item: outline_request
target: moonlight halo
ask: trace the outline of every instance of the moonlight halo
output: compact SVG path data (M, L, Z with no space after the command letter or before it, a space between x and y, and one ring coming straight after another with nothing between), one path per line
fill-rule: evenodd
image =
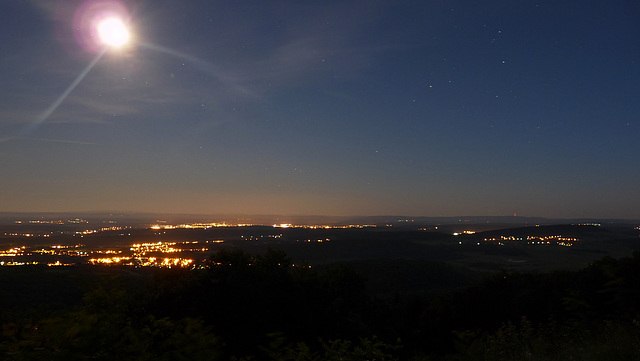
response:
M130 42L132 36L129 26L130 15L126 7L119 0L85 0L74 12L73 20L71 24L72 33L80 47L85 51L89 53L97 54L101 52L106 48L119 48Z
M114 46L120 46L126 43L129 38L129 34L127 29L121 20L114 18L107 18L99 23L97 27L99 37L102 42L107 45Z
M85 51L96 54L93 59L47 109L38 116L34 122L22 130L20 134L28 133L46 121L58 108L88 74L110 48L122 46L128 42L130 37L129 31L122 20L128 18L126 8L116 0L87 0L75 11L72 25L77 42ZM0 143L4 141L8 138L1 138Z

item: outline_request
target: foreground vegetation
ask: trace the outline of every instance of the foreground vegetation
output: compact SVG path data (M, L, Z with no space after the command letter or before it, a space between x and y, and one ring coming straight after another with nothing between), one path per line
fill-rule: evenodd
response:
M58 271L35 267L3 272L3 288L22 285L22 293L2 298L0 360L104 360L117 358L131 360L449 360L640 360L640 251L621 259L605 258L580 271L536 274L499 272L474 283L447 266L431 262L416 268L416 262L384 261L383 265L404 280L415 274L414 285L422 280L435 286L425 289L394 287L383 289L366 271L371 264L334 264L316 268L293 264L285 252L271 249L258 256L240 250L225 249L212 255L205 268L197 270L124 270L113 268L69 268Z

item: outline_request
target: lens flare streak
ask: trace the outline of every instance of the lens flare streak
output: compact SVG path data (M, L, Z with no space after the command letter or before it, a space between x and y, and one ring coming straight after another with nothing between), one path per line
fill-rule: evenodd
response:
M106 52L108 48L104 48L102 51L101 50L86 68L81 72L67 88L49 107L49 108L39 115L35 122L34 122L27 128L25 132L33 129L37 127L48 119L58 108L70 94L87 75L98 62L102 58Z

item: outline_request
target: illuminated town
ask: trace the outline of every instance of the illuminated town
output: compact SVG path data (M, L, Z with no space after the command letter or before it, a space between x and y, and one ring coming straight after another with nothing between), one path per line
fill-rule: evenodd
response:
M142 226L117 226L104 221L108 226L88 228L91 223L81 218L63 220L41 220L15 221L16 226L37 225L25 232L11 231L0 235L5 245L0 251L0 266L45 265L50 266L91 265L172 268L198 268L205 264L209 256L225 242L245 242L258 243L270 246L285 241L290 241L294 244L335 244L334 233L355 230L383 231L393 225L355 224L340 225L279 223L267 225L249 223L203 222L172 224L161 220ZM581 242L580 238L557 235L494 235L484 237L472 228L449 233L455 240L451 244L459 245L468 244L467 239L474 245L513 245L573 247ZM74 227L56 231L50 230L61 225L70 225ZM440 231L437 226L432 228L415 228L421 231ZM96 245L96 240L108 239L107 243ZM587 225L599 227L599 223ZM220 232L225 236L215 237ZM404 222L397 222L401 227Z
M559 235L552 235L548 236L530 236L522 237L508 236L504 236L489 238L484 238L484 242L494 242L500 245L504 245L508 243L515 244L522 242L523 245L525 241L527 245L556 245L561 246L570 247L580 241L578 238L566 237Z
M195 265L196 257L191 258L171 256L178 254L203 254L209 250L208 244L224 242L221 240L208 241L140 243L131 245L129 249L107 249L91 250L83 244L67 245L55 245L33 248L28 246L12 247L0 251L0 266L12 266L45 264L49 266L70 266L84 263L94 265L117 265L141 267L189 267ZM39 256L47 256L48 261L43 262L29 259L35 259ZM59 256L60 259L51 260ZM2 258L11 260L3 261ZM65 261L60 260L63 256Z
M204 264L211 250L210 245L224 243L223 239L172 241L134 242L126 246L110 247L90 247L83 243L63 243L44 246L14 245L0 250L0 266L46 265L51 267L60 266L70 266L82 264L141 267L179 268L196 268ZM327 230L336 229L354 229L375 228L375 225L364 224L340 225L318 225L279 223L268 226L245 223L232 224L223 222L172 224L160 220L155 223L147 226L141 230L161 231L152 234L159 236L166 235L167 231L190 230L205 230L216 228L253 229L252 228ZM4 239L18 242L22 239L40 239L47 243L54 242L53 238L64 237L75 239L104 234L116 234L121 237L133 237L131 233L137 229L132 227L110 226L91 229L33 232L3 232ZM15 221L15 225L89 225L88 221L78 218L76 219ZM282 239L282 233L261 233L238 236L241 241L265 241ZM316 243L331 242L329 237L313 239L306 238L294 240L303 243Z

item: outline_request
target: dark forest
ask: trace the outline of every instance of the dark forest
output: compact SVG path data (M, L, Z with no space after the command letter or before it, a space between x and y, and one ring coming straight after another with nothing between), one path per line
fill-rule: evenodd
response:
M640 251L620 260L606 257L578 271L560 271L544 273L496 272L477 280L463 279L445 264L421 261L431 274L443 281L433 290L380 292L365 270L376 263L335 263L314 267L296 264L283 250L269 249L261 254L252 254L242 249L223 249L211 255L203 269L138 269L78 266L52 270L35 266L19 269L2 269L3 288L22 287L21 297L3 300L1 352L5 360L104 360L117 358L131 360L632 360L640 356ZM385 262L390 272L406 275L415 271L416 262Z

